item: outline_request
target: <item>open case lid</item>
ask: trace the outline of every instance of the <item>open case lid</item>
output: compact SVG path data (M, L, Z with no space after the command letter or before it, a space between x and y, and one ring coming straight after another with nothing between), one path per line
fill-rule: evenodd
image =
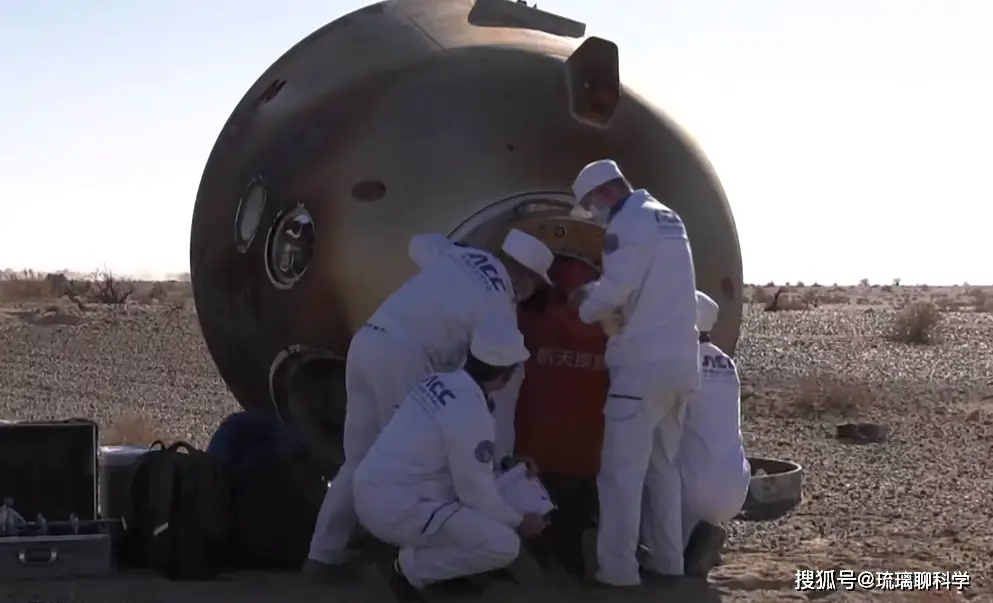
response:
M32 422L0 423L0 502L7 497L15 499L13 506L27 521L33 521L39 512L49 521L66 521L73 512L82 520L96 519L97 499L97 463L98 429L95 423L83 420L72 420L61 422Z

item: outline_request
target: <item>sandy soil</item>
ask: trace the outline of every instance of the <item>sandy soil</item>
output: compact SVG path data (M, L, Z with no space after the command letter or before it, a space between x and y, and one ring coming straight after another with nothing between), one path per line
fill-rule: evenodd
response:
M495 601L637 600L759 602L790 601L993 601L993 450L993 317L973 290L897 287L886 290L879 288L795 289L789 294L799 311L765 312L761 304L749 304L737 360L744 380L743 409L746 444L751 455L790 459L806 467L805 502L789 517L769 523L732 522L723 566L715 571L708 585L685 584L647 587L633 594L590 592L555 580L529 587L498 585L482 598ZM84 312L64 299L42 303L5 304L0 309L0 418L96 417L109 439L149 438L155 431L204 445L218 421L238 407L219 378L203 345L191 304L175 300L154 305L89 306ZM359 587L334 590L307 585L291 575L243 574L215 584L177 584L146 576L123 576L114 580L0 585L0 601L77 601L90 603L235 600L246 603L321 597L338 602L389 601L387 590L372 573ZM798 569L894 572L968 572L972 583L964 592L859 590L797 592L794 578ZM943 308L935 344L918 346L891 342L886 337L900 305L930 298ZM833 426L852 417L887 425L892 430L886 443L859 446L836 441ZM749 292L749 299L765 300L775 288Z

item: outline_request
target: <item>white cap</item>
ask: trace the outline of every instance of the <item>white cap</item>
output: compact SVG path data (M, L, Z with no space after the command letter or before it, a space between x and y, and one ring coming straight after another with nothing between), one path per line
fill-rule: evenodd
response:
M711 331L718 318L719 310L719 305L710 297L706 294L700 291L696 291L697 313L697 327L700 332L706 333Z
M577 202L581 201L588 193L597 187L607 182L623 177L622 173L615 161L607 159L603 159L589 164L582 169L576 178L572 186L573 193Z
M515 328L510 328L495 321L484 321L473 331L470 347L470 351L473 356L483 362L492 366L505 367L524 362L531 356L524 343L523 335Z
M547 272L554 260L554 256L550 249L540 240L528 234L516 229L510 229L502 245L502 250L515 260L541 277L548 285L552 284Z

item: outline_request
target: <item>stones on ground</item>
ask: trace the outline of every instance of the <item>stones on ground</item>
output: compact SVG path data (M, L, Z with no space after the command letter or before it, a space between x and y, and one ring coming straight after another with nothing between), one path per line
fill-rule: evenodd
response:
M887 426L873 423L845 423L837 425L836 430L836 439L848 443L858 444L883 443L887 440L889 433L889 429Z

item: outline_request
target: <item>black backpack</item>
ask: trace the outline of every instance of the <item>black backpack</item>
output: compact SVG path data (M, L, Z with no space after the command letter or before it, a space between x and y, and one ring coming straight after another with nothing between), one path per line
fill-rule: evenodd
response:
M328 482L307 458L272 454L259 459L250 465L250 474L230 475L233 499L232 506L237 535L234 539L238 562L241 567L261 569L290 570L299 569L306 560L318 513L325 495Z
M207 580L216 578L227 564L232 528L230 491L223 471L216 459L184 442L177 442L166 448L161 441L153 443L151 450L143 455L136 466L131 488L131 507L125 518L125 535L122 558L126 565L156 569L172 580Z

